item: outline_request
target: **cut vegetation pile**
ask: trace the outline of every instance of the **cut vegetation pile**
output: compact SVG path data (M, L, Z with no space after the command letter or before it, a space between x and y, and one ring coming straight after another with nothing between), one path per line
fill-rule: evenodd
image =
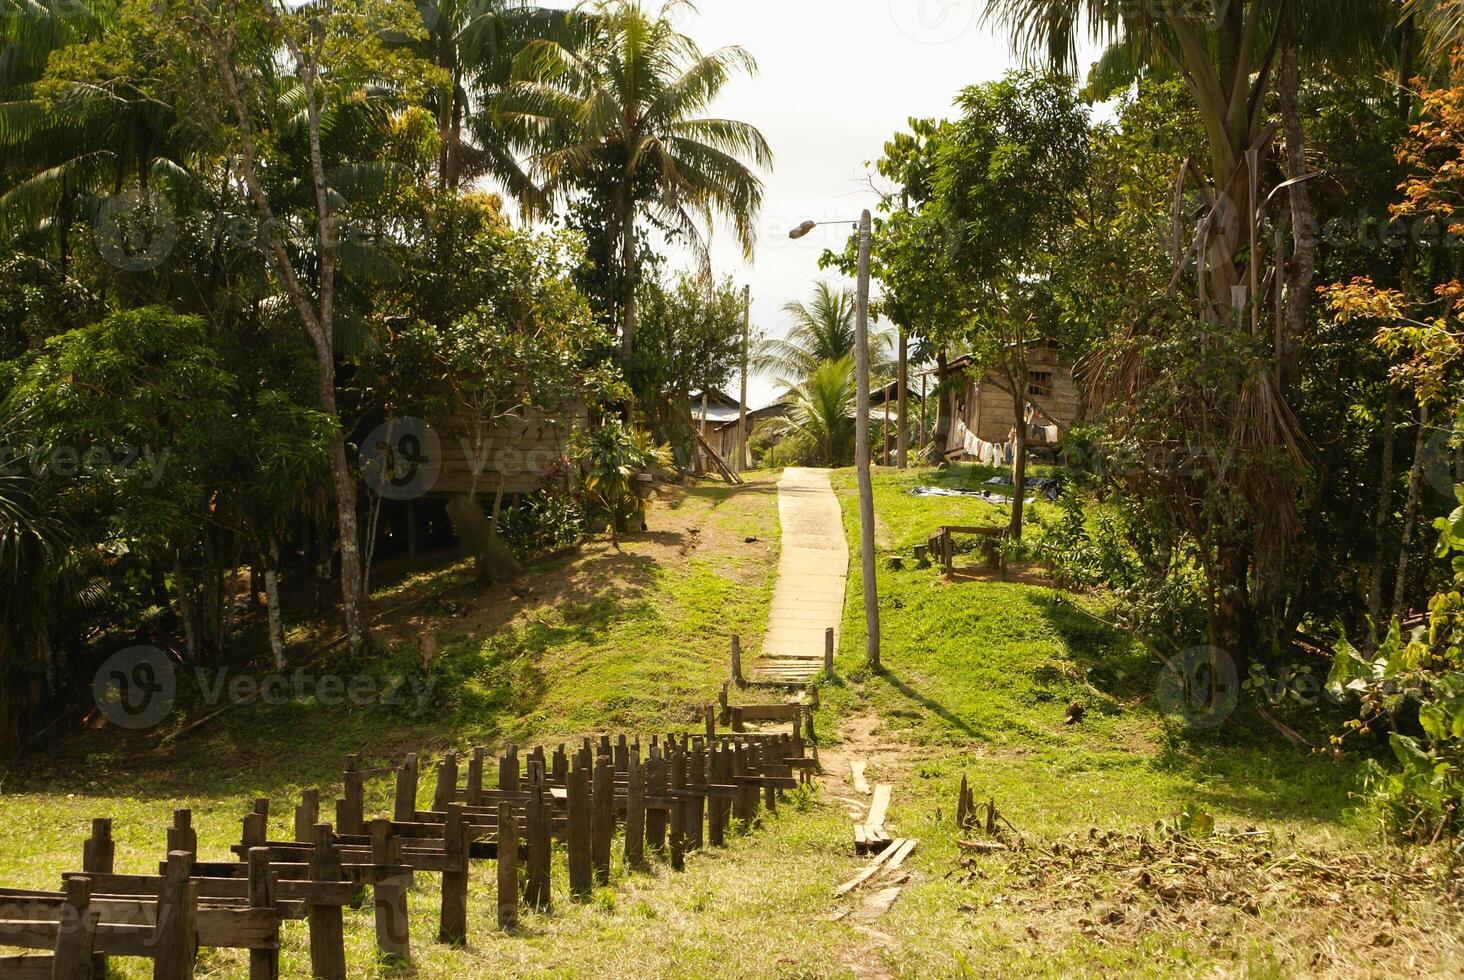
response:
M1431 961L1444 949L1458 948L1464 925L1464 868L1432 862L1420 854L1388 859L1361 853L1309 853L1295 838L1249 827L1242 830L1215 830L1210 815L1188 810L1174 821L1162 821L1149 833L1124 833L1096 828L1043 841L1014 832L998 817L993 836L961 842L956 878L964 883L987 882L999 888L986 903L995 912L1005 905L1016 918L1027 921L1028 938L1037 942L1054 933L1076 933L1099 945L1133 946L1145 935L1160 931L1192 933L1218 946L1222 938L1240 936L1264 942L1290 970L1345 973L1375 969L1382 949L1415 963L1414 952ZM1310 929L1324 922L1327 939L1317 943Z

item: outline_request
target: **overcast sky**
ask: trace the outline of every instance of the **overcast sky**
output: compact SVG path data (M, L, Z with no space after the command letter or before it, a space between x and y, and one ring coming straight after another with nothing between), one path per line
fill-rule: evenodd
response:
M820 270L816 262L825 247L838 247L850 232L846 226L825 227L796 242L787 238L788 229L807 219L818 221L852 219L876 203L865 162L878 160L885 142L912 117L948 117L955 96L964 86L997 78L1016 63L1005 40L979 24L983 0L699 0L696 13L678 14L677 25L706 51L733 43L745 47L759 63L758 77L733 81L713 109L715 115L754 123L771 144L775 165L764 177L766 188L755 258L749 266L729 231L715 228L711 241L715 271L752 285L753 325L773 335L783 335L788 321L782 305L808 296L816 279L837 274ZM754 407L769 403L776 393L768 379L752 378L748 400Z

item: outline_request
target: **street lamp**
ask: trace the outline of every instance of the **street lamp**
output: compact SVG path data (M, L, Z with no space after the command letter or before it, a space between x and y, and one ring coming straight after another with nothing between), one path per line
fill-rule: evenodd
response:
M872 669L880 670L880 632L876 570L874 516L869 447L869 415L870 407L868 329L872 219L870 211L864 210L858 222L858 280L856 306L856 468L860 502L862 579L865 608L867 657ZM789 231L789 239L799 240L821 224L841 224L845 222L816 222L809 220Z

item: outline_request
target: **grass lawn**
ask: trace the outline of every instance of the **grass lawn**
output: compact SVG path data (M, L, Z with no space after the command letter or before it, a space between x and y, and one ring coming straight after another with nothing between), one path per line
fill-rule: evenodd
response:
M534 568L516 595L504 589L478 590L464 564L451 562L379 589L375 606L387 615L377 634L385 650L369 664L331 662L314 670L392 674L417 671L416 636L431 631L439 640L435 695L426 708L327 707L310 698L233 710L195 734L161 746L168 729L128 737L114 731L66 738L51 753L0 777L0 884L55 889L60 871L77 869L91 817L113 817L119 871L155 871L173 807L192 807L203 860L226 860L254 796L273 798L272 828L281 833L300 788L318 786L333 799L346 752L361 752L364 766L399 759L406 752L560 740L600 731L665 731L699 723L698 707L714 698L727 669L730 635L739 631L754 644L766 625L779 538L774 474L762 474L740 489L712 483L670 492L652 507L649 533L628 536L618 551L602 540L588 544L581 555ZM687 873L616 874L617 888L599 891L588 907L568 902L562 855L556 858L555 912L528 916L520 936L503 936L493 927L494 866L477 863L470 892L472 948L465 953L436 944L436 878L420 874L411 901L417 977L539 975L706 975L731 956L748 976L777 973L779 958L815 963L833 924L798 922L798 912L830 904L825 883L853 861L830 845L844 829L830 808L786 813L725 851L689 859ZM347 955L354 975L386 975L373 963L371 911L348 912ZM285 974L305 976L308 951L303 924L286 926ZM244 969L243 957L208 951L205 976L235 977ZM367 810L389 810L387 781L372 782ZM782 922L776 949L748 922ZM148 975L144 961L114 960L128 978ZM433 780L425 776L421 795L430 797Z
M820 793L800 792L754 833L688 859L686 873L613 871L613 884L582 906L568 901L562 853L556 857L553 913L528 915L517 935L493 926L494 865L476 864L469 896L471 947L461 951L436 944L436 878L421 874L411 897L414 977L728 977L1358 975L1458 976L1462 965L1460 916L1391 876L1367 877L1398 863L1350 807L1360 771L1288 745L1245 711L1212 733L1190 733L1165 721L1153 704L1157 667L1143 649L1096 619L1096 601L1015 583L941 580L935 569L880 570L884 673L866 669L853 471L834 475L854 556L842 645L817 718L826 770ZM360 751L365 766L477 744L552 742L597 731L686 729L726 676L730 635L740 633L751 658L766 623L779 544L775 474L759 474L744 488L708 484L668 494L653 506L650 531L536 567L514 590L478 590L462 562L404 574L376 592L381 652L367 664L326 660L311 669L422 677L417 638L434 635L438 652L426 707L329 707L310 697L233 710L197 733L163 744L168 728L132 737L108 731L71 737L20 770L0 775L0 884L55 888L59 869L76 867L91 817L115 818L119 871L154 869L173 807L193 807L204 859L224 859L254 796L273 797L276 832L302 786L338 795L342 756ZM892 831L920 839L898 899L881 916L863 904L882 884L837 899L832 890L865 863L851 852L849 758L867 758L872 779L893 783ZM910 496L916 482L978 487L996 471L960 467L875 475L881 549L905 554L941 523L1004 523L1004 507L972 499ZM1220 828L1258 827L1273 836L1218 837L1188 853L1152 857L1156 876L1209 884L1164 900L1119 859L1113 833L1141 831L1188 808L1212 814ZM957 841L984 833L957 828L952 817L961 776L1022 835L1002 834L1011 851L965 856ZM347 953L354 977L394 975L374 960L370 909L347 913ZM308 954L303 925L286 927L285 975L304 977ZM242 957L209 952L205 976L242 976ZM317 623L296 628L301 651L331 632ZM388 786L372 785L367 809L386 809ZM1063 720L1074 700L1088 709L1077 726ZM142 962L116 961L130 978L148 975ZM197 694L185 685L184 700L196 718Z
M1283 975L1351 974L1376 951L1347 951L1348 912L1312 914L1307 895L1279 896L1253 916L1212 908L1209 923L1173 921L1135 933L1133 926L1092 925L1104 889L1067 903L1013 900L1003 858L979 859L974 881L959 885L946 876L958 864L953 811L960 778L967 775L978 801L993 801L1004 818L1033 842L1096 830L1137 832L1190 808L1212 814L1218 826L1270 830L1281 845L1307 855L1381 851L1371 822L1354 812L1352 794L1361 787L1361 767L1297 748L1243 708L1211 733L1186 730L1157 710L1154 694L1160 666L1145 648L1094 618L1103 611L1095 600L1050 589L992 581L944 581L937 568L916 568L910 552L941 524L1005 525L1008 508L978 500L910 495L917 483L977 487L993 472L977 466L944 470L877 471L874 480L881 549L904 554L903 571L879 561L882 673L868 670L859 566L857 491L852 469L834 474L851 546L851 576L835 679L824 690L824 704L866 744L896 746L877 777L895 782L894 817L901 832L923 839L914 864L925 872L886 916L880 929L898 938L886 955L904 971L946 973L967 964L977 973L1065 976L1092 970L1167 976L1236 972ZM1459 975L1460 943L1423 943L1426 928L1377 957L1381 972L1413 955L1425 974ZM1087 709L1080 724L1065 724L1068 706L1076 701Z

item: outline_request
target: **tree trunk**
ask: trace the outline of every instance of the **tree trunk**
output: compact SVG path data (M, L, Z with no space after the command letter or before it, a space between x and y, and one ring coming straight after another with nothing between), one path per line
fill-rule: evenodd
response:
M1023 528L1028 427L1025 416L1025 385L1013 385L1017 392L1013 398L1013 408L1016 421L1014 447L1014 457L1012 466L1013 484L1013 493L1008 534L1013 541L1021 541Z
M908 425L908 339L903 329L898 335L897 402L896 463L898 468L904 470L908 465L909 434Z
M634 336L637 310L636 297L637 280L635 220L634 204L622 205L621 222L621 260L624 279L624 294L622 344L622 359L625 364L630 363L634 348Z
M944 460L949 438L951 423L951 410L949 393L945 390L948 368L947 350L943 347L937 351L936 418L935 428L927 460L933 464L938 464Z
M287 667L286 652L278 582L279 551L277 542L272 537L266 544L267 552L263 559L265 563L264 580L268 618L268 632L275 670L282 673Z
M191 591L190 581L183 569L181 554L175 553L174 572L174 583L180 618L184 630L185 647L191 663L201 662L199 619L197 609Z
M1288 189L1291 210L1293 255L1290 264L1282 264L1280 256L1275 257L1277 277L1285 275L1286 297L1284 316L1285 331L1277 340L1276 358L1279 366L1283 392L1290 389L1299 368L1296 354L1306 315L1311 303L1316 269L1316 223L1307 183L1299 181ZM1307 173L1305 139L1299 103L1300 83L1297 46L1288 5L1284 20L1279 91L1284 135L1287 179L1295 180Z
M1406 595L1407 573L1413 528L1416 522L1421 492L1424 460L1427 448L1430 415L1428 405L1423 405L1421 411L1413 461L1410 473L1407 497L1401 528L1398 563L1394 587L1392 614L1395 619L1401 619L1405 611L1404 606Z
M1374 647L1379 637L1383 604L1384 569L1387 525L1392 513L1394 472L1396 447L1396 392L1390 383L1386 389L1383 425L1383 443L1380 462L1380 479L1377 508L1374 519L1374 537L1375 551L1369 575L1367 607L1370 624L1370 632Z

